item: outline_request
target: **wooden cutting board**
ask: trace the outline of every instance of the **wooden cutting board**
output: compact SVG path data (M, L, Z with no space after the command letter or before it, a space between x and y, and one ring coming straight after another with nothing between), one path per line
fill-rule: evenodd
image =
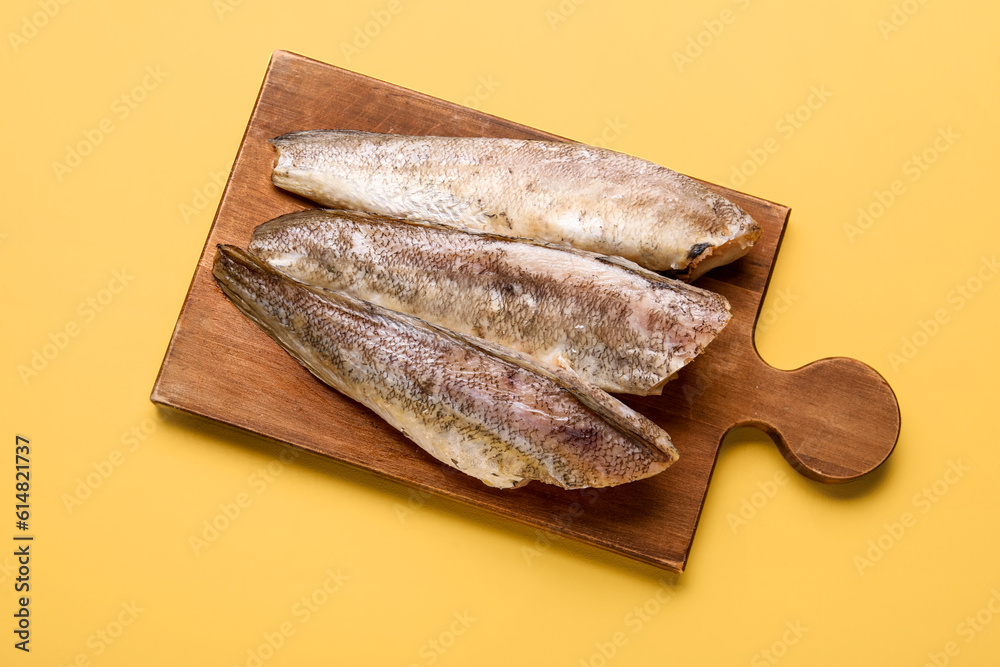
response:
M876 468L895 447L900 424L897 400L887 383L870 367L851 359L829 357L793 371L778 371L761 360L754 347L753 331L789 213L787 207L709 184L749 212L763 227L763 237L746 257L699 280L698 285L724 294L732 304L733 319L719 337L670 384L662 396L624 399L669 431L682 457L676 465L655 477L611 489L568 491L535 482L514 490L494 490L437 462L365 408L324 386L230 304L210 275L216 243L246 247L254 227L278 215L311 207L309 202L275 188L269 180L274 154L268 139L296 129L345 128L391 133L562 139L556 136L286 52L276 51L272 57L212 227L152 392L152 402L246 429L539 528L671 570L684 570L722 438L734 426L753 425L772 435L788 462L807 477L828 482L849 481Z

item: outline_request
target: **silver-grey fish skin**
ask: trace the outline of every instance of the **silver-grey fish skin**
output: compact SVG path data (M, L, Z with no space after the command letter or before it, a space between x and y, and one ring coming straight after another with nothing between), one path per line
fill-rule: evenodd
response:
M274 184L332 208L361 210L391 217L420 220L517 237L530 238L625 258L651 270L668 272L680 279L693 280L711 268L741 258L760 237L760 224L735 204L688 177L645 160L606 149L575 143L472 137L429 137L373 133L350 130L310 130L285 134L271 141L279 154L271 176Z
M416 318L287 277L245 251L229 246L219 246L213 269L218 284L236 306L317 377L345 395L367 406L437 459L495 487L506 488L534 479L568 488L611 486L645 478L666 469L678 457L668 435L652 422L600 390L584 384L568 372L546 368L527 357L488 342L430 325Z
M573 369L583 380L611 392L643 395L660 394L665 382L702 351L730 320L729 303L718 294L586 252L424 223L400 221L351 211L310 210L284 215L256 228L248 249L273 267L303 282L347 293L364 300L521 351L546 364Z

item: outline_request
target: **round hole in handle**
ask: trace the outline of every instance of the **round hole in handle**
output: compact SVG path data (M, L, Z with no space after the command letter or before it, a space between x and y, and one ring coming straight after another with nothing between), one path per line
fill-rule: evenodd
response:
M761 387L767 386L751 417L740 424L759 428L772 437L788 462L803 475L820 482L835 483L852 481L873 470L885 461L892 452L898 439L900 418L898 402L890 386L874 369L855 359L836 357L822 359L795 370L785 371L762 364L758 382Z

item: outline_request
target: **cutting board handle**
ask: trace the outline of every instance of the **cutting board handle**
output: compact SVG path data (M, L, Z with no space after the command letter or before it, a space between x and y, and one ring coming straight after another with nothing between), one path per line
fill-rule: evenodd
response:
M839 357L822 359L791 371L775 369L757 356L754 411L738 424L757 427L772 437L788 462L803 475L814 480L830 483L851 481L877 468L892 452L898 439L900 424L899 406L894 393L884 378L869 366L855 359Z

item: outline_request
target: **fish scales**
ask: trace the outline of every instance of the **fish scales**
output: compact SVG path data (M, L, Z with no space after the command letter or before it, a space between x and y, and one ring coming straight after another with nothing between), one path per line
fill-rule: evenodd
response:
M588 253L479 233L470 233L437 225L393 220L358 212L310 210L284 215L255 229L249 250L276 268L299 280L332 289L524 352L547 364L573 369L587 381L608 391L644 395L661 393L664 382L703 350L730 319L728 302L720 295Z
M271 140L279 155L271 176L274 184L330 207L362 210L392 217L422 220L511 236L532 238L604 254L622 256L651 270L668 272L690 281L710 269L743 256L760 237L760 225L737 205L690 178L640 158L585 144L478 137L427 137L373 133L350 130L311 130L286 134Z
M621 484L660 472L678 458L666 432L612 397L565 374L545 368L521 355L355 298L296 281L272 269L251 254L229 246L220 246L212 272L223 290L238 307L310 371L333 388L367 406L439 460L496 487L509 487L534 479L570 488Z

